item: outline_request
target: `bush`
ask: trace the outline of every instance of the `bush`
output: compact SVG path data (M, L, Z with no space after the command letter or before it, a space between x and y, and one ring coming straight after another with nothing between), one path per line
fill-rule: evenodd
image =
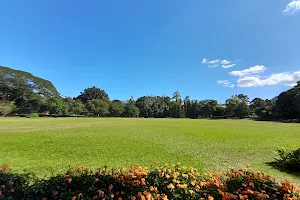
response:
M278 159L276 159L277 164L283 169L289 170L291 171L300 172L300 148L296 150L292 151L286 150L282 148L277 150L280 158Z
M83 167L75 169L70 168L65 174L54 176L48 179L35 179L28 175L20 175L7 173L7 165L2 166L2 170L0 173L0 199L52 199L115 199L119 200L126 199L131 199L135 200L142 199L149 200L154 199L158 200L177 199L197 200L202 198L211 200L216 199L299 199L299 189L288 182L277 183L269 176L261 172L253 172L246 168L239 170L231 170L225 173L198 173L196 169L192 168L187 168L178 164L176 165L168 165L145 168L138 166L131 167L128 169L114 169L108 170L106 166L93 172L87 168Z
M25 117L28 118L39 118L39 114L37 113L32 113L30 114L29 114Z

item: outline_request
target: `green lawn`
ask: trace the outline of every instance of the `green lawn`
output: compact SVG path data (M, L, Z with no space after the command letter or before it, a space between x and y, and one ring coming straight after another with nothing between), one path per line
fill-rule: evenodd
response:
M147 166L157 160L160 164L180 162L187 166L196 167L202 171L225 170L231 167L237 168L244 167L247 162L256 170L262 170L279 179L290 179L293 183L300 184L300 177L287 174L276 170L264 163L273 161L276 156L276 149L281 147L296 149L300 147L300 124L289 124L269 122L258 122L247 120L202 120L180 119L135 119L113 118L60 118L56 119L50 118L31 119L15 118L0 118L0 164L7 163L12 167L13 171L20 172L25 169L35 172L41 175L45 173L58 173L66 170L69 163L78 166L83 165L92 168L96 168L106 164L111 167L126 167L135 164Z

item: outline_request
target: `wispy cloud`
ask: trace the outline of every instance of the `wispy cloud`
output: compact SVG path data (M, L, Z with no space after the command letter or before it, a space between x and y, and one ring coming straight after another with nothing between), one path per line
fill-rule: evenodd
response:
M232 87L230 88L234 87L234 84L230 84L232 83L227 80L219 80L218 79L217 84L223 85L225 87Z
M260 87L274 85L280 85L293 86L297 84L297 80L298 82L300 79L300 71L297 71L293 73L287 73L287 72L272 74L266 77L256 76L251 75L249 76L240 77L237 81L237 86L240 87Z
M222 65L222 67L226 69L226 68L230 68L236 65L237 64L230 64L226 65Z
M221 59L212 60L210 61L205 58L203 58L202 63L203 64L215 64L221 61L219 60Z
M261 65L258 65L251 67L247 69L242 70L238 71L240 70L229 72L230 75L235 76L244 76L248 75L255 74L263 73L267 68L265 66Z
M223 65L227 65L231 63L231 61L226 60L222 60L221 63Z
M203 58L202 63L203 64L209 65L207 66L211 68L218 67L219 65L219 64L224 68L229 68L235 66L236 64L231 61L225 59L221 59L209 60L207 58Z

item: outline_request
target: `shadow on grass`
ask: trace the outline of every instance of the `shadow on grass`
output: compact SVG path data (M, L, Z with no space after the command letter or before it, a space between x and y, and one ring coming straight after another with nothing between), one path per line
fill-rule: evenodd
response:
M287 173L295 177L300 178L300 168L286 167L284 167L277 162L267 162L269 163L265 163L275 169L279 170L279 171Z

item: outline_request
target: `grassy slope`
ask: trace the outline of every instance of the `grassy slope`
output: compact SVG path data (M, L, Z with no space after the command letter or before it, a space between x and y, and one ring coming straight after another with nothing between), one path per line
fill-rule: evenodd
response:
M112 167L127 167L133 164L139 164L146 166L158 160L161 164L180 162L187 166L196 167L203 171L214 170L225 170L229 167L244 167L246 163L250 163L253 169L264 171L275 177L282 179L287 178L300 185L300 177L289 175L271 168L264 163L273 161L276 149L280 147L295 149L300 147L300 124L288 124L268 122L257 122L246 120L201 120L179 119L133 119L111 118L88 118L34 119L0 118L0 164L7 163L16 171L21 171L25 169L39 173L39 174L64 172L70 162L75 166L83 165L92 168L96 168L106 164Z

